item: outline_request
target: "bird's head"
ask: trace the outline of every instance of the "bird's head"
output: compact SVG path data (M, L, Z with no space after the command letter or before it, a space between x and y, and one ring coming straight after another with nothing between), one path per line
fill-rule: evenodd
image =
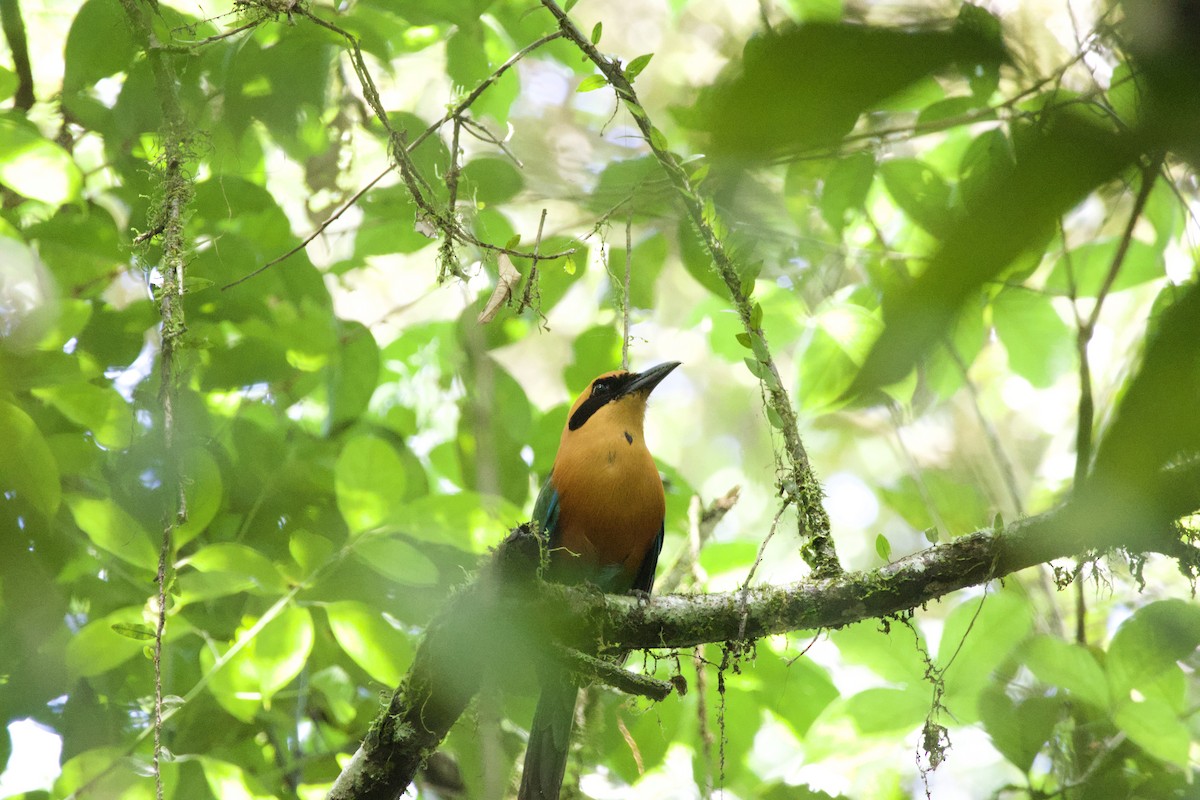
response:
M639 373L617 371L605 373L594 379L575 401L570 411L564 435L600 421L641 428L649 394L680 362L673 361L663 363Z

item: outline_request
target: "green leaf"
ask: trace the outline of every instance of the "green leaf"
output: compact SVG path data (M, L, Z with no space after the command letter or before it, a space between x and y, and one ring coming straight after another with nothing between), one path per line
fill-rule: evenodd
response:
M771 711L799 737L803 737L828 705L840 695L825 669L807 658L789 659L780 656L765 648L760 648L754 660L752 675L761 679L761 689L758 693L760 703Z
M86 0L75 14L66 39L64 57L63 93L68 95L93 85L100 79L126 70L137 52L128 20L120 8L105 0Z
M327 432L335 431L359 418L366 410L379 381L381 359L378 346L370 331L361 323L350 321L339 322L341 332L331 367L327 372L328 376L329 411Z
M1049 296L1019 287L1010 287L1000 292L992 302L993 320L997 335L1005 347L1010 367L1036 387L1049 388L1061 374L1074 366L1076 355L1075 341L1071 331L1058 315Z
M995 128L984 132L971 141L960 159L958 189L964 206L972 212L978 213L985 210L982 204L987 202L986 197L989 185L1011 170L1014 163L1012 145L1002 128Z
M669 143L664 133L656 127L651 127L649 141L653 148L660 151L665 151L669 149ZM710 219L710 224L714 221Z
M891 545L887 538L882 534L878 534L875 541L875 548L877 554L883 562L890 563L891 559Z
M88 622L67 642L65 656L68 673L74 677L89 677L102 674L117 667L142 652L145 642L139 638L130 638L117 629L128 630L148 627L141 606L123 608Z
M110 450L122 450L128 447L132 440L134 421L134 410L112 386L100 386L89 383L75 382L53 386L33 388L32 394L52 406L68 419L90 431L98 444Z
M1176 667L1177 662L1192 655L1200 645L1200 607L1182 600L1163 600L1142 607L1123 623L1114 635L1108 651L1106 665L1113 699L1118 704L1129 699L1131 692L1137 689L1146 695L1148 686L1164 671Z
M883 162L879 167L879 172L889 193L898 205L912 221L935 236L944 236L954 219L951 210L951 189L942 177L929 165L913 158L898 158Z
M923 637L895 624L887 634L880 629L879 623L873 620L853 624L830 634L831 639L847 662L867 667L888 682L902 686L924 684L926 667L916 644L924 645ZM924 706L928 709L928 693L924 691Z
M112 500L75 495L67 495L66 502L76 524L95 545L138 567L152 571L157 570L158 554L149 534L140 523Z
M347 442L337 460L334 471L337 506L352 533L358 533L380 525L404 495L405 483L405 470L400 458L390 444L383 439L372 435L362 435Z
M274 795L267 789L259 785L248 772L237 764L202 755L197 759L202 767L208 791L215 797L236 800L268 800Z
M0 182L17 194L55 206L74 200L78 197L82 182L82 175L69 154L61 146L44 138L36 128L15 116L0 113Z
M14 95L18 84L18 80L15 73L11 70L4 67L0 67L0 101L7 100ZM1 750L0 755L5 755Z
M1194 413L1195 399L1200 393L1200 286L1194 283L1173 289L1167 295L1171 302L1155 316L1142 359L1141 369L1127 385L1114 421L1110 424L1098 448L1092 473L1073 508L1076 519L1065 523L1083 525L1081 529L1120 532L1118 541L1125 547L1153 549L1164 531L1169 531L1177 519L1197 510L1186 468L1180 476L1165 478L1163 469L1190 463L1189 456L1200 448L1200 416Z
M1000 686L991 686L981 695L979 706L980 716L985 729L999 752L1022 772L1028 772L1035 758L1049 739L1055 726L1064 711L1061 698L1033 696L1014 703Z
M948 617L942 633L936 663L944 672L947 703L959 721L968 722L977 718L977 704L979 693L991 680L991 674L1005 662L1029 633L1033 624L1032 613L1026 600L1014 592L1001 591L990 593L981 599L966 599Z
M1076 297L1096 297L1101 289L1111 268L1120 244L1117 237L1081 245L1058 257L1045 285L1045 291L1068 296L1073 278ZM1152 280L1164 278L1166 273L1161 254L1153 245L1133 238L1128 245L1117 274L1110 287L1109 292L1118 292Z
M907 475L900 479L894 487L883 487L878 492L888 506L898 513L914 530L933 531L935 542L938 534L935 522L946 525L944 534L950 538L987 527L990 503L975 484L966 480L959 470L924 469L916 478Z
M704 572L710 576L714 576L726 573L744 571L754 562L759 545L749 541L730 541L728 542L716 542L705 545L699 554L699 563Z
M215 517L222 504L224 489L220 469L215 459L205 450L197 448L186 450L181 459L181 471L188 514L186 522L176 527L174 534L176 546L182 546L203 532Z
M275 565L268 557L247 545L230 542L220 542L203 547L191 556L179 562L177 569L189 566L203 573L224 573L246 579L246 591L256 594L273 595L287 591L288 584Z
M326 604L324 608L335 639L349 657L374 679L388 687L396 687L403 677L412 657L413 648L409 637L384 619L378 611L358 602L345 601Z
M750 326L752 330L757 331L761 330L763 315L763 308L761 303L755 303L751 309L750 320Z
M156 639L156 629L146 624L138 624L118 623L111 626L113 631L120 635L139 641L147 641Z
M1095 658L1087 648L1049 635L1040 635L1029 640L1020 652L1020 658L1029 670L1042 682L1068 691L1075 698L1101 710L1109 706L1109 688L1104 672Z
M1189 752L1191 737L1188 728L1179 717L1165 702L1152 698L1146 698L1139 702L1126 699L1118 703L1112 721L1128 735L1131 740L1152 756L1183 769L1189 769Z
M628 64L625 68L625 74L627 79L632 83L641 73L649 63L653 57L653 53L647 53L634 58Z
M511 199L521 191L524 185L524 180L521 174L508 159L490 157L475 158L462 168L461 177L466 183L468 191L473 192L476 202L487 205L498 205ZM517 235L517 242L513 242L509 247L515 247L521 238Z
M305 530L293 532L289 539L289 551L292 557L301 568L305 576L311 575L317 570L324 566L333 551L334 545L329 539Z
M928 691L923 691L915 686L905 689L881 688L867 689L846 699L845 703L846 711L859 733L866 735L897 733L911 730L921 724L931 709Z
M200 649L200 663L205 673L211 673L208 689L222 706L237 718L250 721L260 707L269 707L272 697L290 683L301 671L312 649L315 637L311 615L306 609L289 604L270 620L237 652L218 670L213 672L218 654L209 648ZM254 622L248 619L234 639L247 635ZM217 653L225 653L230 649L224 646Z
M146 779L131 769L114 768L126 757L123 748L115 746L87 750L71 758L63 764L62 773L54 782L53 797L64 797L95 792L97 796L108 797L135 798L139 800L149 800L153 793L138 795L138 788L144 785ZM43 793L30 792L34 797L47 796Z
M0 399L0 440L6 443L0 450L0 494L13 492L47 517L53 517L57 511L61 500L61 486L58 465L51 451L33 419L18 407Z
M863 208L875 174L876 164L874 155L870 153L857 153L836 160L822 183L820 201L821 215L839 236L845 227L848 212L860 210Z
M831 303L811 317L806 324L810 334L800 340L804 343L799 354L799 401L803 410L813 413L833 409L854 379L860 365L883 327L877 315L859 306L849 303Z
M498 497L483 495L473 491L463 491L453 494L430 494L412 501L403 508L404 533L416 540L451 546L482 554L507 535L508 527L505 521L519 518L521 509L510 502Z
M590 36L590 40L593 45L597 45L601 39L603 27L601 22L597 22L593 28Z
M585 93L599 89L608 85L605 76L595 74L586 77L581 81L576 89L577 93Z
M357 559L369 568L392 581L406 585L417 586L430 586L438 584L439 573L435 564L411 543L395 537L378 534L365 536L354 544L354 553Z

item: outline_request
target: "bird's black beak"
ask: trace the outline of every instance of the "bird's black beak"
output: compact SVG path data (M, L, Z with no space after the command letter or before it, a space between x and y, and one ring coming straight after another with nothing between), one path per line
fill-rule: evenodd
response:
M640 373L635 374L625 385L622 394L628 394L639 393L647 395L672 371L682 363L677 361L672 361L660 364Z

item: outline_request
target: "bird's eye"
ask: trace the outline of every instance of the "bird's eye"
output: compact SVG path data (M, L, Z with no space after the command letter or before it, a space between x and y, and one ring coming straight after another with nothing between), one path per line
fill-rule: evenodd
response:
M611 387L608 381L604 380L598 380L593 383L591 396L595 397L596 396L605 394L610 391Z

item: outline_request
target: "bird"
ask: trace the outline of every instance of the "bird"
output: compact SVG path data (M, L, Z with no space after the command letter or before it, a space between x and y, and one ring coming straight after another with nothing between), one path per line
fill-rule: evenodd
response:
M609 593L651 593L664 534L665 502L662 480L644 439L644 420L649 393L681 363L672 360L638 373L623 370L603 373L594 379L571 406L551 472L535 503L533 517L548 548L549 559L544 578L557 583L590 583ZM540 694L531 724L518 800L557 800L562 785L578 689L564 670L550 666L540 670Z

